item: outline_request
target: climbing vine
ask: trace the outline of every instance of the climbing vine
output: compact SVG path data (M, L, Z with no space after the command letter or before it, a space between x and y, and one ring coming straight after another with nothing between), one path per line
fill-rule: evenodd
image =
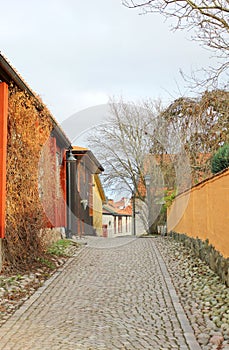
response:
M34 260L43 250L42 242L40 236L40 232L44 225L44 215L40 199L38 184L39 175L38 166L42 148L49 136L52 128L52 123L47 109L34 98L19 90L14 87L10 87L9 100L8 127L7 154L7 189L6 212L6 234L3 243L4 265L23 268Z

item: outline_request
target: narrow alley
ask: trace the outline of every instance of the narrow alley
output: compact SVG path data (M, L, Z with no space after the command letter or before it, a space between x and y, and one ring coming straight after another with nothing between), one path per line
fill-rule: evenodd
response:
M158 349L201 350L189 322L181 305L165 264L157 247L155 239L144 238L136 239L132 237L121 237L114 240L94 238L42 287L0 328L0 350L7 350L81 350L100 350L127 349L131 350Z

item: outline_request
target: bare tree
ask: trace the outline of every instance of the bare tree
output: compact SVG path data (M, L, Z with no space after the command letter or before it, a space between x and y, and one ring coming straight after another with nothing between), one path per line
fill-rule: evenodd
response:
M180 98L175 101L163 111L163 117L168 123L168 129L175 129L179 136L181 142L189 159L192 176L192 183L198 182L211 174L211 158L217 149L225 143L229 143L229 136L228 132L229 126L229 93L225 91L217 90L215 91L203 93L200 98Z
M219 146L228 141L229 115L229 92L219 91L206 92L199 98L180 98L164 109L159 102L151 101L144 101L138 106L133 103L127 104L122 101L110 103L111 115L107 121L98 127L89 135L90 147L95 153L105 169L103 180L104 187L110 192L113 188L115 193L119 192L123 194L129 192L138 202L136 207L140 209L142 220L145 226L155 227L165 196L165 191L173 192L173 196L187 189L194 183L209 175L211 167L210 162L211 156ZM150 182L146 183L146 175L150 178Z
M112 101L110 104L111 116L104 124L97 127L89 137L91 147L105 168L105 173L103 177L103 183L105 188L109 193L113 189L115 193L132 195L133 205L138 213L137 228L141 220L141 226L147 231L158 215L160 211L156 202L158 197L157 188L163 191L163 177L160 172L159 167L152 153L160 145L156 141L153 136L158 128L158 117L161 112L160 102L150 102L150 109L143 102L140 107L132 103L125 104L122 100L118 102ZM146 186L146 174L151 176L151 187L154 191L147 191ZM134 220L135 223L135 210L133 210ZM151 192L151 196L147 195Z
M193 39L200 41L203 46L212 49L219 62L217 67L209 67L206 69L207 77L201 82L206 86L207 83L216 84L223 72L228 78L229 58L229 0L147 0L149 1L122 0L124 5L130 8L141 8L142 13L160 13L167 18L173 18L176 20L173 26L173 30L181 29L185 29L194 33Z
M136 208L139 212L143 223L146 229L150 227L155 223L160 211L163 201L165 188L174 188L176 180L180 175L179 182L176 186L181 188L181 182L185 180L184 171L184 160L177 162L182 150L178 146L178 141L173 132L168 132L168 123L163 116L161 104L154 101L148 101L141 103L140 107L132 103L128 105L121 100L119 103L113 102L110 104L111 112L111 116L106 123L97 127L89 136L90 146L96 154L105 169L105 173L103 177L103 182L105 189L109 190L114 189L116 192L127 193L127 190L137 202ZM150 178L150 183L146 184L146 175ZM176 152L176 156L172 155L165 154ZM171 166L175 158L177 163ZM182 189L188 188L186 184Z
M104 183L105 187L109 189L113 188L122 192L137 192L141 198L142 195L138 187L139 182L144 182L144 164L145 156L149 153L152 146L151 138L146 131L152 123L156 124L156 119L153 115L156 111L148 111L141 107L137 106L133 103L127 104L122 101L117 103L113 101L110 103L111 117L101 125L97 127L89 137L91 147L105 167Z

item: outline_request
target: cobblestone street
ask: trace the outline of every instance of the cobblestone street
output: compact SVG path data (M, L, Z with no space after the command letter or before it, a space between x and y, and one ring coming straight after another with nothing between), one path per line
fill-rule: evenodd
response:
M200 349L188 320L179 301L167 269L153 239L145 238L136 239L131 237L123 238L107 239L92 238L88 240L88 244L34 294L0 329L0 350L7 350L109 350L118 349L141 350L164 350L168 349L193 350Z

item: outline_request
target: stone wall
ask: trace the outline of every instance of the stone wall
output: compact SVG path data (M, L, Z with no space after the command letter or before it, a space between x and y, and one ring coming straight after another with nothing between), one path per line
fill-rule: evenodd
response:
M198 257L207 264L208 264L211 269L218 275L225 284L229 287L229 258L225 258L222 254L215 249L213 245L209 244L209 241L207 240L204 241L198 238L189 237L185 234L181 234L171 231L168 236L184 244L184 246L191 250L194 255Z
M48 247L59 240L63 238L65 238L65 233L64 228L48 228L41 230L40 234L42 238L42 241L45 247Z

